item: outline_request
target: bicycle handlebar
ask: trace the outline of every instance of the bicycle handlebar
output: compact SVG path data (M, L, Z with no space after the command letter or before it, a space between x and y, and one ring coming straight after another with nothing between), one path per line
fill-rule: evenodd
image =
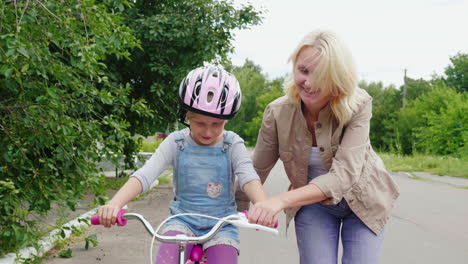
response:
M250 228L265 231L277 235L279 230L275 229L278 225L278 222L275 223L275 228L271 228L261 225L248 223L248 220L246 211L230 215L220 219L207 234L199 237L192 237L182 234L174 236L166 236L160 235L156 232L162 224L169 219L172 218L184 215L188 215L213 218L208 216L199 214L180 214L174 215L165 220L155 231L151 225L142 215L135 213L125 213L125 209L121 209L117 216L117 223L120 227L126 225L128 219L136 219L140 221L151 236L155 237L158 241L168 243L202 243L209 240L226 224L232 224L239 227ZM91 216L91 225L99 225L100 223L98 216Z
M125 226L127 223L127 218L124 218L124 213L125 215L126 211L125 209L120 209L117 215L116 222L118 226ZM90 221L92 225L99 225L101 224L99 218L100 217L96 215L91 217Z

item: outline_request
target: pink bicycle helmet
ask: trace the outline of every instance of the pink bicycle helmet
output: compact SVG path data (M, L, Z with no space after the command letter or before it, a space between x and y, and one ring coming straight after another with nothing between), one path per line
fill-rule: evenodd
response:
M180 115L180 119L184 124L186 111L189 111L217 118L221 119L230 120L238 113L241 103L241 92L239 84L234 75L228 72L219 66L209 65L211 66L200 67L193 70L184 78L179 87L179 99L181 108Z

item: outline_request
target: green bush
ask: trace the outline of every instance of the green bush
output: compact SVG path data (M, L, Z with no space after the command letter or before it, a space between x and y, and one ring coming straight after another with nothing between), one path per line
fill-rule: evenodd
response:
M256 98L256 104L260 110L258 111L256 116L251 119L250 121L245 124L245 129L243 131L246 136L246 143L251 146L255 146L258 135L259 130L260 130L263 118L263 112L267 105L276 99L284 95L282 88L281 90L282 79L278 79L272 84L276 84L276 86L272 86L271 90L267 93L261 95Z
M164 139L156 138L155 141L149 142L144 141L143 140L142 145L140 149L140 152L154 152L159 146L163 140Z
M105 156L119 161L123 153L135 152L135 144L129 132L129 122L121 117L128 112L138 115L149 113L142 102L129 99L130 87L116 83L108 75L108 70L103 61L109 57L125 58L129 56L129 49L138 46L136 39L113 9L114 5L107 1L103 4L97 4L93 1L58 1L0 1L0 177L0 256L26 246L34 245L38 235L36 216L46 214L55 204L73 210L85 192L92 191L97 195L104 194L95 164Z
M395 133L395 125L397 114L402 105L401 96L401 92L392 86L384 87L383 83L379 82L377 83L373 82L369 83L362 81L358 85L367 91L373 98L373 104L371 126L370 139L374 148L385 151L389 151L396 144Z
M440 113L432 112L427 112L424 116L427 120L427 126L415 129L416 135L418 142L417 146L425 152L441 155L454 155L460 157L468 155L468 147L466 144L468 141L468 97L466 93L457 93L453 90L448 89L442 94L436 94L436 96L447 96L449 100L445 108L441 108Z
M466 146L468 129L466 113L468 108L466 93L458 93L453 89L441 83L432 86L431 91L422 95L413 101L409 102L407 107L399 110L396 128L401 135L400 137L402 148L402 153L409 154L416 152L438 155L454 155L460 157L466 155Z

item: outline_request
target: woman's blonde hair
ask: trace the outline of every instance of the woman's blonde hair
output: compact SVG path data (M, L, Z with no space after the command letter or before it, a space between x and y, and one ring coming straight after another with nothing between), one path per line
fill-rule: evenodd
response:
M289 77L285 79L285 86L289 99L294 103L300 105L301 101L294 79L294 69L298 55L304 47L309 46L316 48L319 52L319 61L317 66L313 72L313 81L315 89L330 94L331 98L329 104L334 115L340 124L344 124L349 121L353 113L356 109L360 94L356 89L358 81L356 68L351 53L340 39L332 31L318 30L309 33L303 38L290 57L288 61L293 63L293 71Z

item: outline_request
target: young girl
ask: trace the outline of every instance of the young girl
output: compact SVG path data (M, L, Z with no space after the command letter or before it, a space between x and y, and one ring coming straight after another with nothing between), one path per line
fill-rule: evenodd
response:
M224 130L225 121L233 118L239 110L241 102L241 91L237 80L232 74L217 66L199 67L190 72L182 82L179 89L180 113L180 121L190 127L173 133L166 138L145 165L134 173L127 182L106 205L99 208L98 215L105 227L109 227L115 223L118 211L140 193L148 190L152 184L167 167L174 167L174 180L175 196L169 207L172 215L182 213L200 213L220 218L237 212L234 198L236 177L241 188L254 204L267 198L242 140L236 133ZM219 263L229 264L237 262L239 238L238 229L231 225L226 225L214 238L203 245L208 263L214 264ZM200 236L207 233L217 220L195 217L186 216L171 219L163 228L162 234L172 236L183 233L194 236ZM178 249L177 244L161 243L156 263L177 263ZM258 221L257 223L272 226L272 222ZM191 246L187 246L187 252L191 251Z

